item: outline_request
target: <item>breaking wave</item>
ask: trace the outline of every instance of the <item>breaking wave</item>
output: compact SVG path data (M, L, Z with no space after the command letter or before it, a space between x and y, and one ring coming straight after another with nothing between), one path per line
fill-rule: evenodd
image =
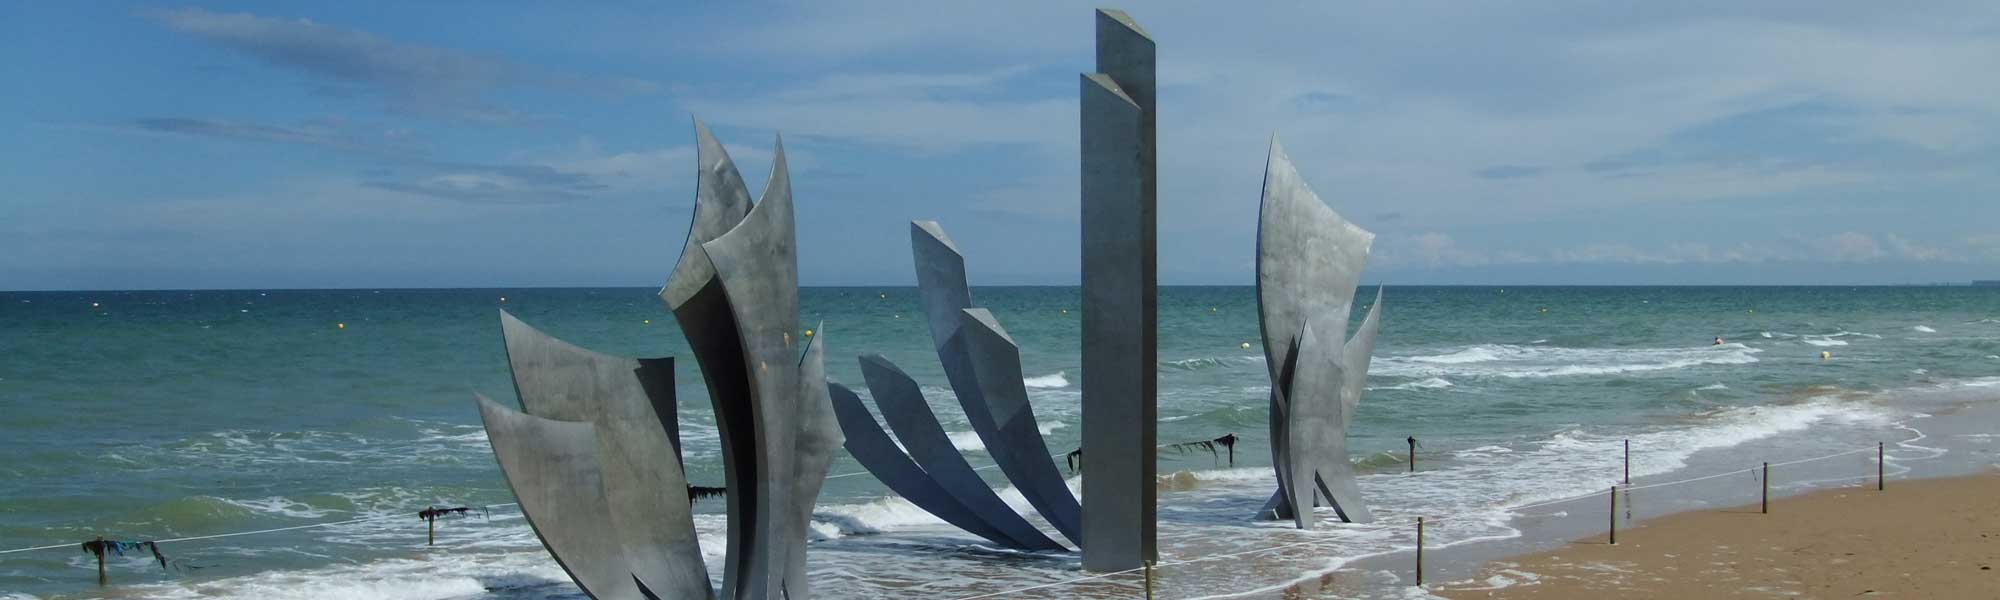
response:
M1067 387L1071 384L1065 377L1065 372L1059 371L1052 374L1032 377L1028 377L1023 380L1025 387L1033 389L1038 389L1061 388Z
M1432 377L1424 379L1387 386L1366 388L1371 391L1435 389L1440 389L1454 387L1454 383L1439 377Z
M1755 355L1762 350L1732 343L1712 346L1681 348L1568 348L1503 344L1479 344L1440 354L1387 357L1376 360L1370 371L1379 375L1414 378L1475 377L1530 378L1598 375L1682 369L1705 365L1739 365L1759 362Z

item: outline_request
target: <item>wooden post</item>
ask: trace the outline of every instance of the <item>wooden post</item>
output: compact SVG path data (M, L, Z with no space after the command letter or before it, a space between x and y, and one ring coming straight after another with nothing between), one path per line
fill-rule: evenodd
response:
M1409 447L1409 472L1414 473L1416 465L1416 439L1411 435L1407 440Z
M1609 524L1609 542L1612 546L1616 544L1617 504L1617 486L1613 485L1610 489L1609 497L1610 499Z
M1878 441L1878 491L1885 491L1885 476L1884 453L1884 444Z
M1769 510L1768 500L1769 482L1769 462L1764 462L1762 468L1763 472L1762 507L1762 514L1768 514Z
M1630 473L1630 443L1629 438L1624 440L1624 484L1629 486L1631 484Z
M1424 534L1425 518L1420 516L1417 520L1416 557L1416 561L1415 578L1417 586L1423 586L1423 566Z
M435 514L427 509L426 514L431 515L426 518L428 528L427 535L427 546L435 546ZM427 507L433 509L436 507Z
M1143 564L1145 583L1145 598L1148 600L1153 600L1154 596L1154 584L1153 561L1147 559Z
M97 549L94 553L97 561L98 583L101 587L108 584L104 560L105 547L103 538L100 536L96 538L97 545Z

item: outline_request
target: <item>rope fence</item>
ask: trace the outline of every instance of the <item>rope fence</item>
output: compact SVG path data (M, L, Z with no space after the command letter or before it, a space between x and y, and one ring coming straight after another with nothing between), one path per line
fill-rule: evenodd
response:
M1157 569L1344 542L1336 537L1294 542L1233 552L1160 562L1149 562L1139 567L1118 571L1098 573L1052 582L962 597L954 600L974 600L1008 596L1138 573L1144 573L1146 597L1152 598L1153 571ZM1882 442L1871 446L1817 456L1772 463L1764 463L1759 466L1670 481L1631 486L1628 465L1625 485L1611 485L1612 510L1610 534L1615 545L1617 493L1677 486L1744 474L1768 473L1768 468L1804 464L1874 451L1877 455L1877 471L1876 475L1814 480L1818 484L1871 478L1877 480L1877 490L1885 489L1886 471L1882 468L1887 459ZM154 544L171 544L324 528L400 518L407 518L407 514L384 514L341 520L273 528L153 540L147 540ZM1593 492L1544 501L1498 508L1501 513L1519 516L1521 512L1598 498L1603 492ZM1416 585L1422 585L1423 526L1466 517L1443 517L1419 516L1418 520ZM0 555L50 550L80 548L78 543L56 544L0 550ZM1399 523L1341 527L1340 531L1378 531L1405 527ZM484 509L519 507L517 502L480 506ZM866 471L828 475L828 479L866 475ZM1631 444L1625 443L1625 462L1629 465ZM1766 490L1767 513L1769 477L1761 477ZM437 507L429 507L419 514L438 513ZM995 464L975 468L979 470L998 468Z

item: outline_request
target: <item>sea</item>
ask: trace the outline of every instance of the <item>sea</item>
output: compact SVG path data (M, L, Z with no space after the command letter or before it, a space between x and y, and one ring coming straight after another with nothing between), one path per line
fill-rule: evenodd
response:
M1425 543L1433 549L1519 542L1534 535L1533 519L1570 513L1602 528L1605 489L1630 477L1636 487L1778 463L1768 482L1754 469L1706 481L1714 491L1649 502L1663 510L1754 503L1762 483L1789 494L1820 485L1873 485L1871 477L1920 475L1924 462L1991 469L1995 430L1951 416L2000 403L2000 289L1963 287L1386 287L1380 337L1348 442L1375 524L1341 524L1326 508L1313 532L1252 518L1275 488L1268 445L1268 381L1252 287L1162 287L1158 302L1159 442L1159 565L1155 583L1160 598L1423 596L1397 568L1360 568L1413 549L1416 517L1431 519ZM0 598L537 599L584 598L527 527L496 465L474 404L474 393L514 402L497 316L503 308L556 337L608 354L675 357L686 470L695 486L724 484L711 408L685 342L654 289L457 289L0 292L0 551L62 543L61 548L0 554ZM964 598L1053 583L1002 597L1137 597L1144 581L1138 573L1086 579L1077 554L1009 552L953 528L898 498L843 454L834 463L812 519L808 562L820 598ZM829 377L865 393L856 357L880 353L918 379L953 440L975 466L993 464L956 403L931 347L916 290L908 287L804 288L801 319L826 347ZM1074 287L976 287L973 294L1020 344L1027 388L1051 454L1065 454L1080 443L1079 290ZM76 545L97 538L143 541L259 532L158 545L167 564L142 551L107 558L108 587L96 585L96 561ZM724 540L721 501L697 501L701 549L718 581ZM432 545L420 509L468 506L470 511L437 521ZM987 478L1019 512L1034 512L994 469ZM1826 456L1809 482L1790 461ZM1194 443L1232 435L1234 448ZM1375 290L1360 290L1355 321Z

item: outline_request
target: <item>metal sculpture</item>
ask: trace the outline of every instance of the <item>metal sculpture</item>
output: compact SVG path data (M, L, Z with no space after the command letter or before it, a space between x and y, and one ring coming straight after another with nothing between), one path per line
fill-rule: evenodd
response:
M696 209L686 245L660 296L674 312L705 376L720 430L727 482L728 540L721 596L729 599L809 598L805 573L805 532L835 447L843 443L824 375L823 327L815 337L799 334L795 229L783 143L775 149L771 179L755 206L722 146L697 122L699 172ZM598 354L553 339L502 312L502 326L523 414L480 397L481 413L501 467L539 538L587 595L598 598L715 598L694 534L688 488L681 467L671 359L625 359Z
M629 359L592 352L544 334L504 310L500 312L503 337L516 391L526 415L553 421L591 424L597 444L596 463L603 479L600 492L607 507L613 537L601 540L622 543L619 553L636 568L632 572L656 575L643 578L655 589L685 594L710 589L706 570L702 567L680 456L672 358ZM608 585L609 589L631 588L629 575L619 584Z
M1358 491L1346 448L1346 428L1363 391L1381 311L1381 291L1354 336L1342 343L1359 275L1375 235L1345 220L1324 203L1302 179L1274 137L1270 148L1261 202L1257 254L1257 296L1264 348L1272 384L1270 425L1274 468L1279 488L1262 513L1267 518L1293 520L1297 528L1308 529L1314 525L1314 506L1331 506L1345 522L1367 522L1373 520Z
M1157 424L1156 227L1155 45L1150 36L1122 11L1100 9L1096 14L1096 72L1081 77L1082 373L1082 434L1084 498L1082 507L1084 568L1096 571L1116 571L1136 568L1156 557L1156 428Z
M972 307L962 254L935 221L913 221L910 229L919 287L935 349L966 418L1006 477L1053 527L1072 541L1080 541L1080 507L1055 464L1040 433L1021 374L1018 348L987 310ZM890 488L933 515L1002 546L1026 550L1065 550L1001 500L954 446L914 380L882 356L860 357L864 379L880 412L896 435L893 442L856 397L848 401L836 390L835 397L850 454Z

